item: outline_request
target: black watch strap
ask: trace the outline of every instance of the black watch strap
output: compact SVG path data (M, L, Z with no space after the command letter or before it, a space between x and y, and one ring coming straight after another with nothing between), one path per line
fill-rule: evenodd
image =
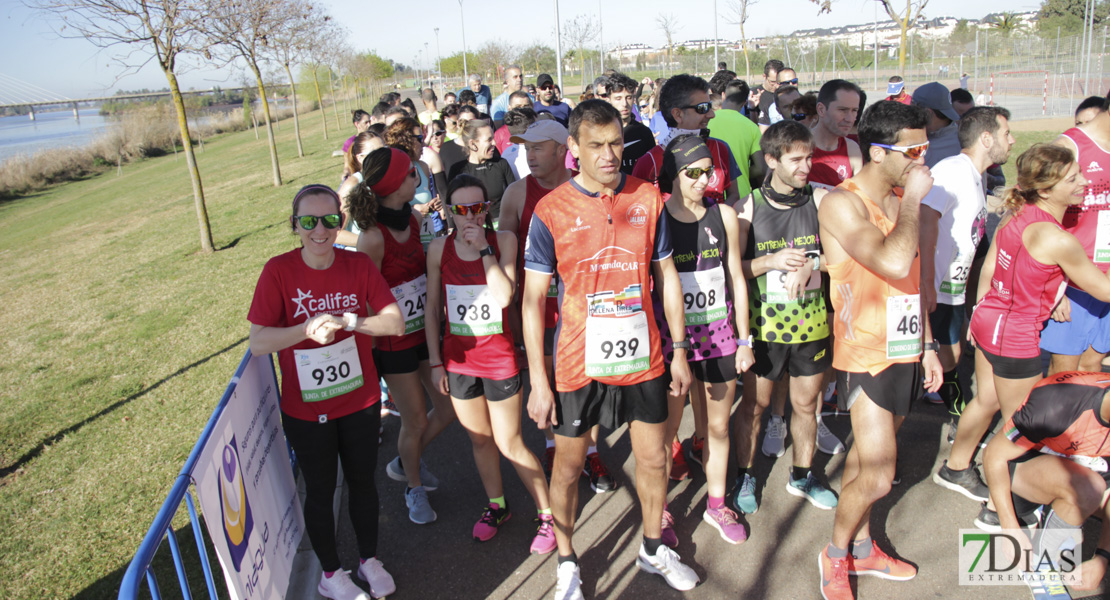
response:
M480 256L483 257L487 256L491 256L495 254L494 248L490 245L484 249L479 252Z
M691 346L689 340L684 340L682 341L677 341L672 343L672 347L676 349L684 349L689 350Z
M1100 548L1096 548L1094 552L1096 556L1101 556L1110 562L1110 551Z

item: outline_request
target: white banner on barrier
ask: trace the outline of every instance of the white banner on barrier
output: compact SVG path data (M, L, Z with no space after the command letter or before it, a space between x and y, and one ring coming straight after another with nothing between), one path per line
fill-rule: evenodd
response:
M304 523L282 429L276 379L267 357L253 357L246 367L225 409L200 455L194 473L194 480L209 534L223 568L228 591L232 600L284 598L290 577L292 564L304 530Z

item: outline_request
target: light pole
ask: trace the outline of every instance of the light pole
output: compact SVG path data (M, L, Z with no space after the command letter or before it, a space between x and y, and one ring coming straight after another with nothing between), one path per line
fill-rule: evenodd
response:
M554 0L556 28L556 48L557 70L557 81L560 91L564 92L562 76L561 43L561 31L558 0Z
M718 47L719 43L719 39L717 27L717 23L718 19L717 14L717 2L714 0L713 4L714 14L713 25L714 23L714 70L718 64L719 65Z
M463 0L458 0L460 8L460 19L462 27L463 54L464 72L463 86L465 87L468 83L469 74L467 64L467 50L465 38L465 24L463 6Z
M439 27L435 27L434 32L436 37L437 47L437 56L436 60L437 72L438 75L441 80L441 93L444 88L443 80L443 76L441 66L439 39L438 35L439 31Z
M429 57L429 63L430 61L430 56L429 45L426 41L424 44L425 48L425 56ZM429 83L430 88L430 82L431 78L430 71L430 66L426 68L427 74L427 80Z
M600 58L600 71L604 72L605 69L604 64L605 52L603 38L603 23L601 11L602 7L601 0L599 0L599 36Z

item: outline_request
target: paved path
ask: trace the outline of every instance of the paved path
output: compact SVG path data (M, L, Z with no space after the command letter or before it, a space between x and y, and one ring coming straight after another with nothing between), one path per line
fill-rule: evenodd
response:
M784 490L790 466L790 446L782 459L772 460L759 454L754 470L761 483L760 512L747 518L750 540L739 546L728 545L702 518L706 493L704 475L694 466L691 480L671 484L668 497L680 543L678 552L698 573L703 583L686 594L669 589L660 577L639 572L634 563L641 537L632 481L634 466L625 427L605 437L603 455L621 485L614 493L595 495L584 479L580 484L580 516L575 537L587 598L819 598L816 556L831 535L833 512L819 510ZM443 486L429 495L439 518L434 524L419 526L408 521L403 499L403 484L387 479L383 465L394 456L399 419L389 417L379 465L381 504L380 557L397 581L397 598L550 598L555 580L555 554L540 557L526 554L534 531L532 502L507 461L502 461L506 495L515 514L492 541L479 544L469 534L485 502L465 433L456 423L434 442L425 458ZM857 592L860 598L950 598L1001 599L1026 598L1028 593L1021 587L967 587L957 585L958 528L970 528L980 506L931 482L931 473L949 453L943 407L924 404L916 407L899 436L901 484L873 509L872 524L884 548L920 566L918 576L911 583L859 578ZM358 563L349 522L344 514L340 522L341 555L347 569ZM814 464L825 469L833 489L839 491L843 456L830 457L819 453ZM542 437L525 415L525 441L535 450L543 449ZM830 428L850 443L848 416L825 419ZM1098 528L1087 527L1086 557L1092 554ZM680 438L687 439L692 432L688 407Z

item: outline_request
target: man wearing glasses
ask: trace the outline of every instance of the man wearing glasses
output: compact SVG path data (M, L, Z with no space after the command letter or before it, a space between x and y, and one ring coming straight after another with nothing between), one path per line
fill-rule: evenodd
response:
M771 95L772 100L761 114L758 121L761 132L765 131L769 126L786 118L791 118L789 109L784 110L783 106L788 107L796 99L792 97L785 102L781 98L783 94L788 94L792 90L800 96L797 87L799 79L796 72L792 68L784 67L778 71L776 87ZM765 92L760 99L767 95Z
M556 121L565 127L567 126L571 110L570 106L563 102L556 99L556 94L554 81L550 75L545 73L538 76L536 84L538 98L533 107L537 114L546 112L552 114Z
M862 155L859 144L846 137L856 124L862 92L856 84L840 79L827 81L820 89L817 100L818 124L813 130L815 143L812 169L809 180L811 184L831 189L859 172L863 165Z
M740 199L736 180L741 173L727 144L717 138L708 138L708 123L715 115L709 95L710 87L703 78L687 74L681 74L668 79L660 91L660 108L669 130L650 151L638 160L631 174L636 177L657 183L666 145L675 137L682 134L693 134L705 137L712 156L714 171L704 195L732 206Z
M750 116L757 124L762 122L761 119L769 111L774 99L773 94L779 84L778 74L786 67L781 60L775 59L771 59L765 63L764 70L764 81L762 85L754 91L757 104L749 106L750 110Z
M896 434L913 404L927 391L936 391L942 383L943 374L932 333L920 300L918 247L920 203L933 185L929 169L923 165L927 147L926 118L920 109L893 102L878 102L868 108L859 124L859 138L870 159L855 176L824 197L818 212L821 244L826 258L834 312L833 367L837 373L838 407L849 412L856 442L847 454L831 541L818 555L822 596L827 600L854 599L848 575L870 575L896 581L911 580L917 573L916 566L887 555L874 543L869 524L872 505L889 493L894 478L897 455ZM900 198L894 191L895 186L905 188Z

